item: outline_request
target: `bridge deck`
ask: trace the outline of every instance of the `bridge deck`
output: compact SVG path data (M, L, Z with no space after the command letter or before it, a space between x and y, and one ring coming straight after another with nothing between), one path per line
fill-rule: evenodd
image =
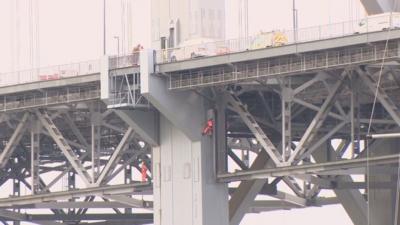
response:
M210 85L214 85L246 80L256 78L260 76L283 75L306 72L317 69L326 69L358 63L372 63L382 60L384 48L382 45L388 37L391 41L386 57L397 60L399 56L398 40L400 40L400 30L373 32L353 35L336 38L299 43L277 47L245 51L223 55L200 58L176 62L160 63L156 65L156 72L169 75L171 79L170 89L187 89ZM100 60L94 60L85 62L51 67L35 70L18 72L6 74L1 74L0 85L0 96L45 89L80 85L93 82L100 82ZM134 68L139 71L138 62L138 57L134 55L109 58L110 75L121 69L128 70Z
M392 30L389 37L388 32L379 32L367 34L357 35L329 40L318 41L266 49L236 53L228 55L211 57L167 64L158 65L158 72L166 74L170 77L170 89L187 89L238 82L239 81L253 80L269 76L284 76L294 74L302 74L319 70L323 70L347 67L352 65L369 64L380 62L384 58L388 60L398 60L400 55L399 50L400 30ZM390 41L386 50L386 41L388 37Z

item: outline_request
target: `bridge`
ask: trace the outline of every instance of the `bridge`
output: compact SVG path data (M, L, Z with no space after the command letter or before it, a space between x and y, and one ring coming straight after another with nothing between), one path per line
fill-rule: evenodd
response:
M288 44L278 47L250 49L248 40L231 40L223 43L230 51L198 58L186 58L175 61L171 60L172 53L186 49L148 50L124 56L105 56L97 60L0 75L0 143L1 147L0 161L2 190L13 190L0 199L0 218L4 221L30 221L41 224L82 224L92 220L94 224L225 224L238 225L246 213L258 213L277 210L292 210L336 204L342 205L355 225L393 224L398 213L396 209L399 157L397 149L398 139L370 139L370 134L395 133L399 131L400 119L398 104L400 97L400 30L394 29L356 33L351 22L300 30L288 34ZM212 133L201 134L207 121L213 121ZM336 197L325 197L320 194L322 190L332 190ZM47 209L47 214L33 213L32 209ZM256 200L256 196L268 196L275 200ZM105 209L105 213L95 214L92 209ZM143 173L143 164L148 168L143 179L139 174ZM367 178L354 180L352 175L361 175ZM23 188L29 189L31 193L21 193Z

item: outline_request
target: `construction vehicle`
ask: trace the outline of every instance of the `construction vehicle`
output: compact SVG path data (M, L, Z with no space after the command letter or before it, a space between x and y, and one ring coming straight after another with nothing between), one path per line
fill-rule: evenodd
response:
M259 49L264 48L282 46L288 43L288 39L286 34L284 32L278 31L274 31L270 32L260 32L251 42L249 50Z

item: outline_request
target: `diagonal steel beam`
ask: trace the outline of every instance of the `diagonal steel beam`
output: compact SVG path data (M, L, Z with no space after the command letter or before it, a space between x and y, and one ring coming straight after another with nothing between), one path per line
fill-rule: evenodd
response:
M0 168L4 168L8 162L9 157L11 156L22 137L25 131L24 129L26 125L26 123L29 117L29 113L25 113L22 118L20 122L16 128L13 134L10 139L7 143L4 150L3 151L0 156Z
M80 177L87 186L91 186L91 177L83 165L80 160L62 135L58 128L55 125L52 120L49 116L46 111L42 110L43 111L37 110L35 112L37 116L42 124L46 129L52 138L63 153L64 155Z
M340 115L344 116L347 114L344 111L343 107L341 106L340 102L336 102L338 101L334 102L334 105L337 110L340 114ZM330 84L328 84L326 80L324 80L322 81L325 87L328 91L330 93L332 92L332 88L331 88Z
M304 83L298 87L293 90L293 94L296 95L300 93L306 89L310 87L316 83L322 80L321 75L318 74L316 75L310 80Z
M336 83L332 88L329 94L318 112L307 128L305 132L288 161L289 163L293 163L309 146L313 141L316 136L318 130L322 125L326 118L330 110L336 101L336 99L342 88L345 82L346 75L346 71L341 74L339 79Z
M238 225L244 216L248 211L249 208L258 194L265 184L267 180L250 180L241 182L229 201L229 220L230 225ZM270 160L266 151L261 151L258 155L249 170L257 170L274 167L274 163Z
M231 150L233 149L229 149L228 152L227 151L229 157L243 170L247 170L248 168L248 166Z
M269 138L264 132L255 119L246 108L239 98L234 94L230 93L226 94L227 102L231 105L235 112L239 114L239 115L243 121L254 135L259 142L267 153L273 162L278 166L282 164L282 156Z
M71 170L74 168L70 165L66 165L69 163L65 163L62 167L67 167L58 175L48 184L44 187L44 191L50 191L51 186L52 187ZM84 154L83 154L80 159L84 160L87 156L88 158L89 153L88 152Z
M69 145L78 149L86 149L86 147L85 146L78 143L74 141L70 140L66 138L65 139ZM51 135L45 130L40 131L45 135L51 137Z
M111 174L107 177L106 177L104 182L107 183L109 182L115 177L128 165L136 160L137 160L138 156L139 156L142 154L144 154L149 151L147 146L146 148L143 148L134 152L132 156L129 158L124 160L124 162L121 166L114 170L112 174Z
M107 176L112 172L115 167L115 166L119 161L121 159L122 155L127 148L130 140L134 133L132 127L129 127L115 150L109 160L101 172L95 184L100 185L106 176Z
M269 121L273 124L270 124L274 127L276 127L277 126L276 121L274 118L272 111L266 100L264 96L264 93L262 91L258 91L258 93L260 97L262 103L264 107L262 107L266 110L265 111L268 116Z
M360 225L367 224L367 210L368 206L366 201L363 196L359 190L352 190L342 189L340 190L334 189L335 194L343 206L343 207L353 222L355 224ZM322 163L327 161L328 155L333 155L332 160L337 160L339 151L341 146L336 149L328 148L325 146L321 145L319 149L313 153L313 157L317 163ZM336 177L337 181L353 182L352 176L346 175ZM363 159L368 166L371 161Z
M365 72L360 69L358 69L360 76L359 76L363 82L373 94L377 93L377 98L381 104L382 104L385 109L397 124L399 127L400 125L400 115L398 107L396 105L385 92L381 87L377 87L377 84L374 83L376 83L372 77L368 72Z
M86 147L86 150L88 150L90 149L90 145L89 144L82 134L79 130L75 123L67 112L63 113L64 117L63 117L67 123L73 133L79 141L80 143Z
M315 111L319 111L320 109L320 107L314 105L303 100L298 98L294 98L293 101L298 104ZM329 112L328 115L333 118L340 120L344 120L345 118L342 116L333 112Z
M342 129L347 122L345 121L343 121L337 125L332 129L325 135L323 137L319 138L317 142L310 147L304 154L302 154L298 160L299 161L312 155L312 153L316 150L330 138L341 129Z

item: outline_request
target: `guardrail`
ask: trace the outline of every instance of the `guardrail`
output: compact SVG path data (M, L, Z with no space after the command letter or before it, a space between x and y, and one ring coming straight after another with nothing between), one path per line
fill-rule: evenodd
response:
M100 73L100 60L92 60L75 63L67 64L45 67L29 70L16 71L14 72L0 73L0 87L29 83L44 81L55 80L98 73ZM139 66L139 53L134 53L126 55L118 56L109 56L109 68L113 69Z
M43 81L55 80L91 74L98 73L100 72L100 60L92 60L83 62L68 64L39 68L31 70L17 71L16 72L0 73L0 87L28 83Z
M110 56L109 61L109 69L123 68L130 67L135 67L139 66L139 59L140 53L138 52L134 52L136 53L124 55L118 56Z
M279 46L314 41L347 36L373 32L390 29L395 29L400 28L400 13L394 13L380 16L376 16L359 20L350 21L325 25L310 27L288 31L282 30L263 33L242 39L234 39L223 41L203 43L187 46L156 51L156 62L159 64L192 59L198 57L222 55L232 53L269 47L277 47ZM277 42L273 37L279 35L281 39Z
M46 90L42 92L12 95L0 97L0 112L25 109L45 106L75 102L96 99L100 98L100 86L97 85L95 86L69 87L51 90Z
M275 31L261 34L242 39L233 39L224 41L204 43L184 47L161 50L156 51L156 63L161 64L175 61L188 60L197 57L221 55L268 47L275 47L285 45L340 37L389 29L400 28L400 13L395 13L358 20L299 29L294 31ZM66 78L91 74L100 73L100 60L92 60L83 62L53 66L29 70L4 73L0 73L0 87L28 83ZM139 53L117 56L110 56L109 61L109 68L112 69L139 66ZM283 39L279 41L273 40L275 34L279 34Z

